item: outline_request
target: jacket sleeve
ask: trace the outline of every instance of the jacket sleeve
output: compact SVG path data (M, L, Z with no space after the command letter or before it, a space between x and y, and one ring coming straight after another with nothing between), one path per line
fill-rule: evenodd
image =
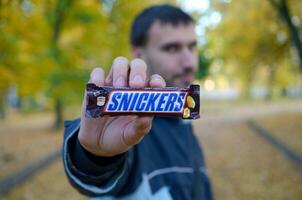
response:
M63 158L64 169L69 181L77 190L86 195L91 196L117 196L119 192L123 187L130 172L133 161L133 154L132 150L122 154L112 157L101 157L95 156L84 149L80 144L77 137L80 126L80 119L72 121L66 121L65 124L64 139L62 156Z

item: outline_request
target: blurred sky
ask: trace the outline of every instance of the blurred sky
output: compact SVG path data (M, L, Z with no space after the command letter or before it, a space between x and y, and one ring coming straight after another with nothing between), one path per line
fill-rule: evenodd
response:
M205 28L217 25L220 22L221 18L221 14L218 12L210 10L210 1L208 0L178 0L178 1L183 9L188 12L197 12L202 14L202 16L197 22L196 30L199 40L200 43L203 44L206 42L205 37Z
M195 10L200 11L204 11L208 9L210 4L208 0L178 0L181 4L183 8L187 11L193 11Z

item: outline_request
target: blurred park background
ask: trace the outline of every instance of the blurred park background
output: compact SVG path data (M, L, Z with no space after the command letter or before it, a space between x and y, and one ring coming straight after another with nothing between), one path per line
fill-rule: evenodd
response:
M302 0L127 0L0 0L0 199L88 199L75 191L67 182L58 153L62 143L63 133L63 120L79 117L84 90L91 69L96 66L102 66L107 73L114 57L122 55L131 58L128 34L131 22L135 15L145 7L157 3L169 3L177 5L193 15L197 23L196 31L198 36L199 68L196 82L201 85L202 117L194 122L195 133L203 147L216 199L302 199L302 41ZM30 177L21 182L26 173ZM31 177L29 172L35 172ZM8 187L17 183L15 187Z

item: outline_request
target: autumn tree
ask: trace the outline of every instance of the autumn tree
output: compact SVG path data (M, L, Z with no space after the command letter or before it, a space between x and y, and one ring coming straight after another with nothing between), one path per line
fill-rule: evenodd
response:
M19 97L22 98L28 95L33 95L40 88L39 76L40 68L36 68L38 65L33 64L36 59L37 50L43 42L40 41L41 37L36 33L44 28L38 16L37 12L33 12L30 6L21 1L0 1L0 68L0 110L4 110L4 99L8 88L13 85L17 85L19 93ZM32 33L30 27L35 27L36 32Z
M302 18L293 15L290 9L289 1L287 0L269 0L272 6L276 9L279 14L279 15L282 20L286 25L290 33L291 39L294 47L295 47L297 54L299 64L300 72L302 72L302 46L301 35L299 29L302 27L298 27L299 23L298 21L297 26L293 21L294 17L298 18L298 20L302 20ZM292 1L293 4L297 4L298 6L296 7L301 7L302 3L296 1Z
M271 6L268 1L262 1L258 0L252 1L247 1L234 0L227 3L219 1L213 1L212 9L220 12L222 17L220 22L215 28L209 29L208 33L212 44L212 48L211 53L218 58L226 69L227 75L236 80L240 80L241 86L241 90L244 91L245 96L248 96L250 88L254 85L266 85L272 89L279 80L283 78L285 73L287 77L287 81L282 81L283 85L278 87L284 87L292 82L295 71L293 64L289 63L287 58L291 57L289 34L285 26L276 19L278 14Z
M55 100L56 121L54 126L59 127L62 121L62 109L63 99L70 101L71 91L77 91L81 94L84 94L78 90L84 90L85 77L88 80L87 76L90 68L100 65L108 71L113 58L120 55L130 57L129 40L128 35L131 22L134 16L145 6L155 2L149 1L133 1L129 2L123 1L87 1L83 2L68 0L57 1L55 6L52 10L50 5L47 6L47 18L52 28L52 38L50 44L50 49L51 57L56 65L49 74L49 87L51 95Z
M175 0L166 1L156 0L149 1L145 0L122 1L92 0L79 1L73 0L46 0L42 1L34 0L13 0L11 1L0 1L0 95L0 111L4 109L3 102L8 88L12 85L17 85L19 96L23 99L36 99L37 96L43 96L43 102L46 106L55 110L55 127L59 127L62 123L64 108L74 103L78 104L82 100L86 82L89 80L89 73L92 68L96 66L101 66L108 72L114 57L124 55L130 59L129 31L131 23L135 15L145 7L157 3L167 2L176 4ZM53 106L48 105L51 101Z

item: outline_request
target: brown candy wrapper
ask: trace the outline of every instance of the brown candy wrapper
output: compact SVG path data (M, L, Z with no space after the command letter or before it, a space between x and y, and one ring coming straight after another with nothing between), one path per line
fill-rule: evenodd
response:
M176 116L182 117L184 119L197 119L201 116L199 114L200 106L200 90L199 85L192 85L188 88L169 87L165 88L142 88L138 89L125 87L121 88L105 87L99 87L94 84L86 84L86 117L95 118L107 115L113 116L122 115L143 115Z

